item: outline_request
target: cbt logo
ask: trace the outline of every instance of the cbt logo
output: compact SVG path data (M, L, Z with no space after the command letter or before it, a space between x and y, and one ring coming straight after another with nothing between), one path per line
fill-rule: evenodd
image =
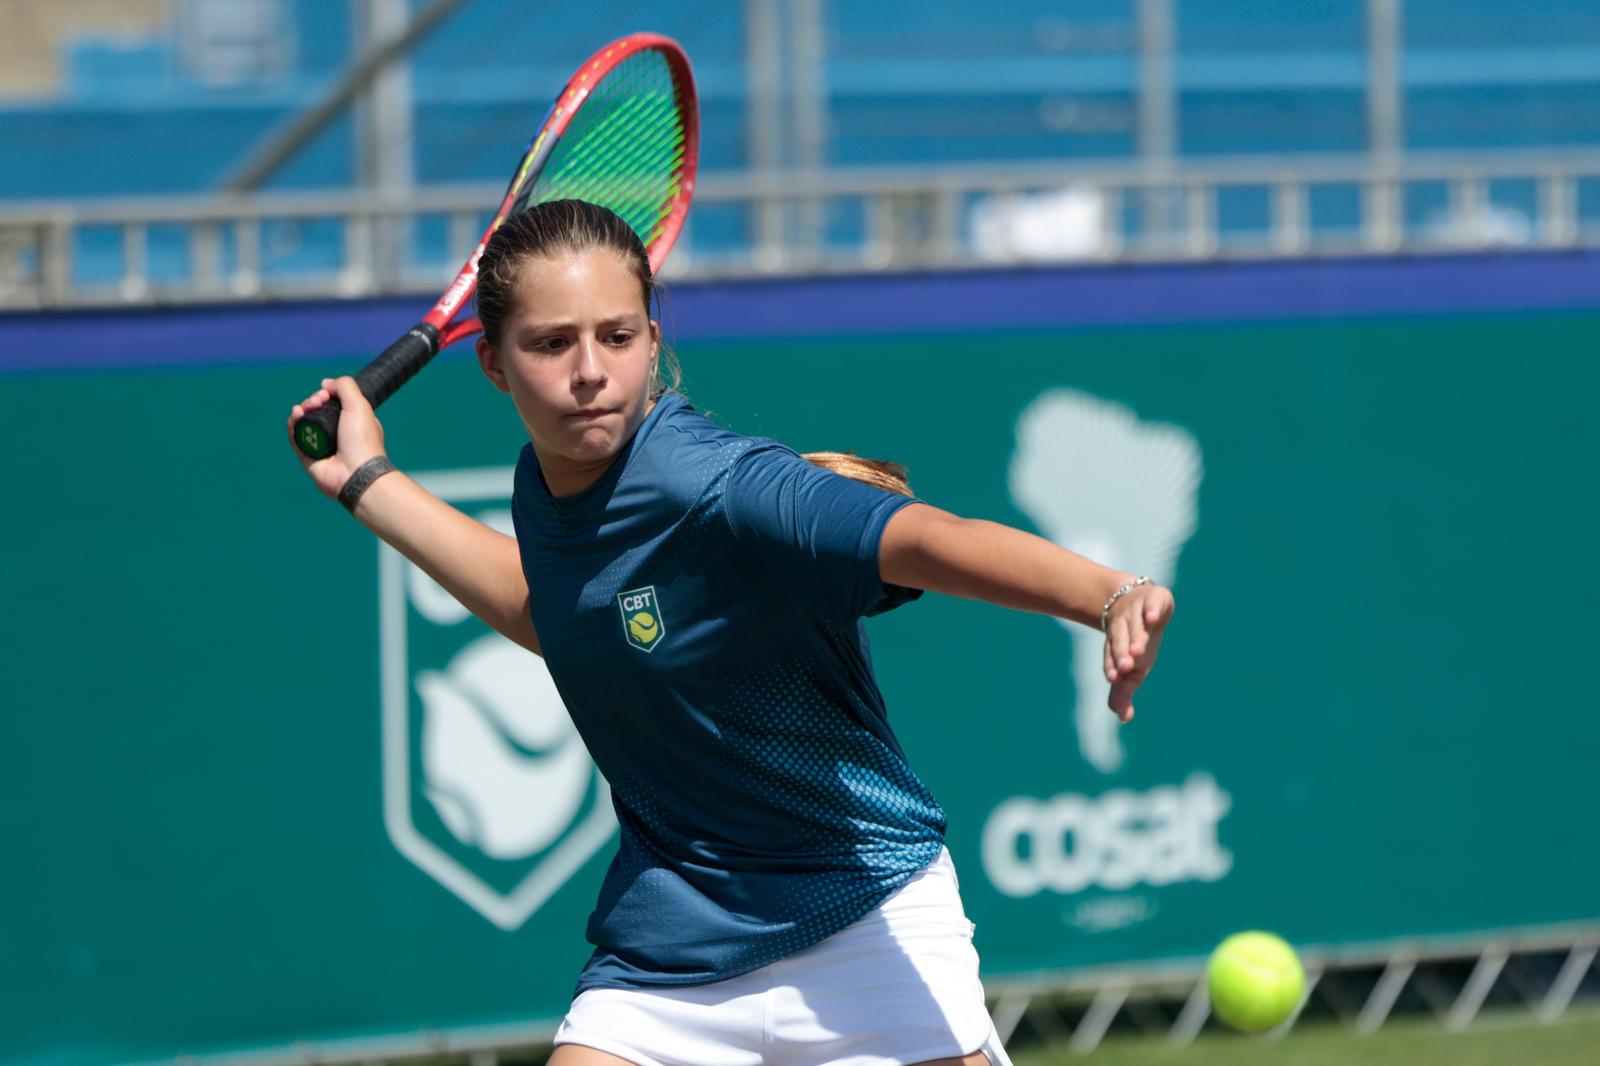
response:
M490 630L440 586L394 550L380 548L380 605L385 825L392 841L403 855L496 925L508 930L518 928L609 840L617 828L607 785L588 757L542 659ZM425 488L494 528L512 535L509 505L510 468L435 473L415 478Z
M654 585L617 594L617 600L626 637L631 645L646 652L653 651L659 641L666 634Z

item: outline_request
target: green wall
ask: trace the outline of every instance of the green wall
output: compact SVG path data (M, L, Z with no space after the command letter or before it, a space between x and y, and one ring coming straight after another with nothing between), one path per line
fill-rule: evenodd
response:
M1593 831L1600 700L1589 663L1600 519L1593 470L1599 314L684 344L690 396L736 430L907 462L919 495L937 506L1159 560L1174 571L1179 612L1136 721L1120 731L1077 724L1072 636L1055 621L934 596L869 624L882 686L907 752L952 813L950 840L988 976L1199 955L1230 930L1263 926L1320 945L1600 919ZM560 1016L586 951L581 929L609 851L604 846L525 917L488 916L414 857L429 847L489 896L512 896L561 845L496 860L456 838L424 794L417 670L443 668L482 631L429 623L398 583L383 591L376 542L304 479L283 435L287 407L324 373L348 371L364 354L338 351L319 363L11 375L0 379L10 433L1 528L0 833L11 853L0 888L0 1062L92 1064L443 1027L548 1021ZM467 360L449 355L383 410L393 459L413 472L507 467L522 442L516 415ZM413 785L385 817L385 668L391 681L390 788L401 759ZM1018 418L1044 401L1050 420L1014 481ZM603 797L591 781L573 821L604 826ZM508 483L491 478L464 507L501 509ZM402 661L380 635L380 603L406 637ZM1121 758L1090 763L1085 728ZM1021 481L1055 502L1019 504ZM415 833L410 853L396 843L397 818Z

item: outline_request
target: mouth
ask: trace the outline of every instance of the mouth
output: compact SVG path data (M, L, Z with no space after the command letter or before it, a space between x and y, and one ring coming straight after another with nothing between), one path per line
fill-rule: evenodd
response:
M572 413L565 417L572 419L592 419L617 412L618 408L606 407L588 407Z

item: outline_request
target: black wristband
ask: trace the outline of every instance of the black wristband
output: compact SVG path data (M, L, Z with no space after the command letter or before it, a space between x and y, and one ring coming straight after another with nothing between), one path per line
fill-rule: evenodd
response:
M396 469L385 456L379 455L366 460L352 473L338 493L338 501L353 514L358 501L371 484L382 476Z

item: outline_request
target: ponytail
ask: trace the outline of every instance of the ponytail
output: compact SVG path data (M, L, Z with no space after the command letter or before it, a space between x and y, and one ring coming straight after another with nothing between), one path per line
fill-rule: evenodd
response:
M849 453L833 452L806 453L802 457L821 468L884 490L906 496L914 495L909 485L907 470L903 465L889 461L865 459Z

